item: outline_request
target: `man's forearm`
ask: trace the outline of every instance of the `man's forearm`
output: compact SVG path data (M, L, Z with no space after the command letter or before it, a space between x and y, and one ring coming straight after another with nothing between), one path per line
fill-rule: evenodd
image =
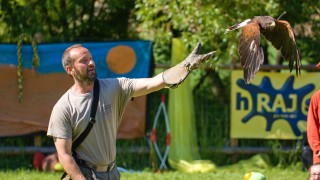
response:
M158 91L159 90L165 87L165 84L162 78L162 73L159 74L151 78L145 78L135 79L136 83L135 82L134 92L133 96L135 97L148 94L152 92Z
M64 169L69 176L73 179L81 180L82 179L86 179L80 170L78 165L76 163L73 157L67 154L65 155L59 156L59 160Z

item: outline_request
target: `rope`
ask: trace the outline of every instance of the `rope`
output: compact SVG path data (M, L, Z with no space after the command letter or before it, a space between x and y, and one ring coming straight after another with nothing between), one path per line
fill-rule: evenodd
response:
M161 171L163 169L168 169L168 167L166 165L166 160L168 156L171 142L171 135L169 125L168 115L166 110L165 101L165 97L163 94L161 97L161 102L158 108L155 118L151 134L150 135L150 139L154 146L154 148L159 159L160 159L161 163L159 167L159 171ZM156 130L156 129L161 111L163 111L166 128L166 147L164 155L162 156L157 143Z
M19 102L21 102L23 98L23 71L22 60L23 62L22 55L22 45L23 41L26 41L31 43L33 51L32 66L32 72L34 72L34 69L39 66L40 59L39 58L38 52L37 45L34 38L31 37L31 35L22 33L19 37L18 39L17 46L18 68L17 66L18 84L18 98Z

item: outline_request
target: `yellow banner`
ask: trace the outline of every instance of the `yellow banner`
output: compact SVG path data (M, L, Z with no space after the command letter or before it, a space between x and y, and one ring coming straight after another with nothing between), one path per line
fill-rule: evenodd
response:
M306 130L306 124L308 108L312 94L320 88L320 73L304 73L300 76L295 76L295 73L260 72L257 73L251 84L245 84L242 70L233 70L231 76L231 109L231 138L248 138L271 139L297 139L301 138L301 133Z

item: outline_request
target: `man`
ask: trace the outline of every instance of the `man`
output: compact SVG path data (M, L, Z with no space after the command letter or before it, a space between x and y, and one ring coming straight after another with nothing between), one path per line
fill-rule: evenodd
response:
M320 106L320 92L319 90L313 94L311 98L308 111L307 122L307 131L308 141L311 148L313 152L313 164L318 163L320 162L320 136L319 132L320 120L320 114L319 110Z
M100 89L100 94L98 106L96 114L96 121L88 135L76 150L77 157L94 171L94 175L98 179L120 179L120 175L115 165L116 151L116 135L126 105L131 98L147 94L161 89L167 86L172 87L178 86L187 76L192 70L197 68L199 64L207 60L213 56L215 52L211 52L206 54L201 55L197 54L200 48L200 44L198 44L191 54L181 63L151 78L132 79L124 78L99 79ZM95 65L91 54L88 49L79 44L70 47L66 49L62 57L62 63L65 70L74 80L74 85L61 97L53 108L49 123L47 135L53 137L55 146L57 150L59 161L70 178L78 180L86 179L80 169L75 159L72 155L72 143L85 129L89 121L94 83L96 79L96 74Z
M313 180L320 180L320 163L316 163L312 165L309 170L309 174L310 176L309 175L310 178L308 179Z

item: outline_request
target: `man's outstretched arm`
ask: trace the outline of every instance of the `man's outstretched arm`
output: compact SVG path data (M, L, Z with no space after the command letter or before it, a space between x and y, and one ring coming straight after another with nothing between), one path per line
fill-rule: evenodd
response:
M188 56L185 60L163 72L154 77L150 78L135 79L135 83L134 92L133 96L135 97L151 93L152 92L157 91L165 87L174 88L175 88L185 80L191 71L198 68L200 64L210 59L215 53L215 51L210 52L205 54L199 54L200 49L202 44L198 43L196 47L194 49Z
M166 83L164 82L162 76L162 72L154 77L150 78L145 78L135 79L135 83L134 92L133 96L135 97L148 94L152 92L158 91L166 86Z

